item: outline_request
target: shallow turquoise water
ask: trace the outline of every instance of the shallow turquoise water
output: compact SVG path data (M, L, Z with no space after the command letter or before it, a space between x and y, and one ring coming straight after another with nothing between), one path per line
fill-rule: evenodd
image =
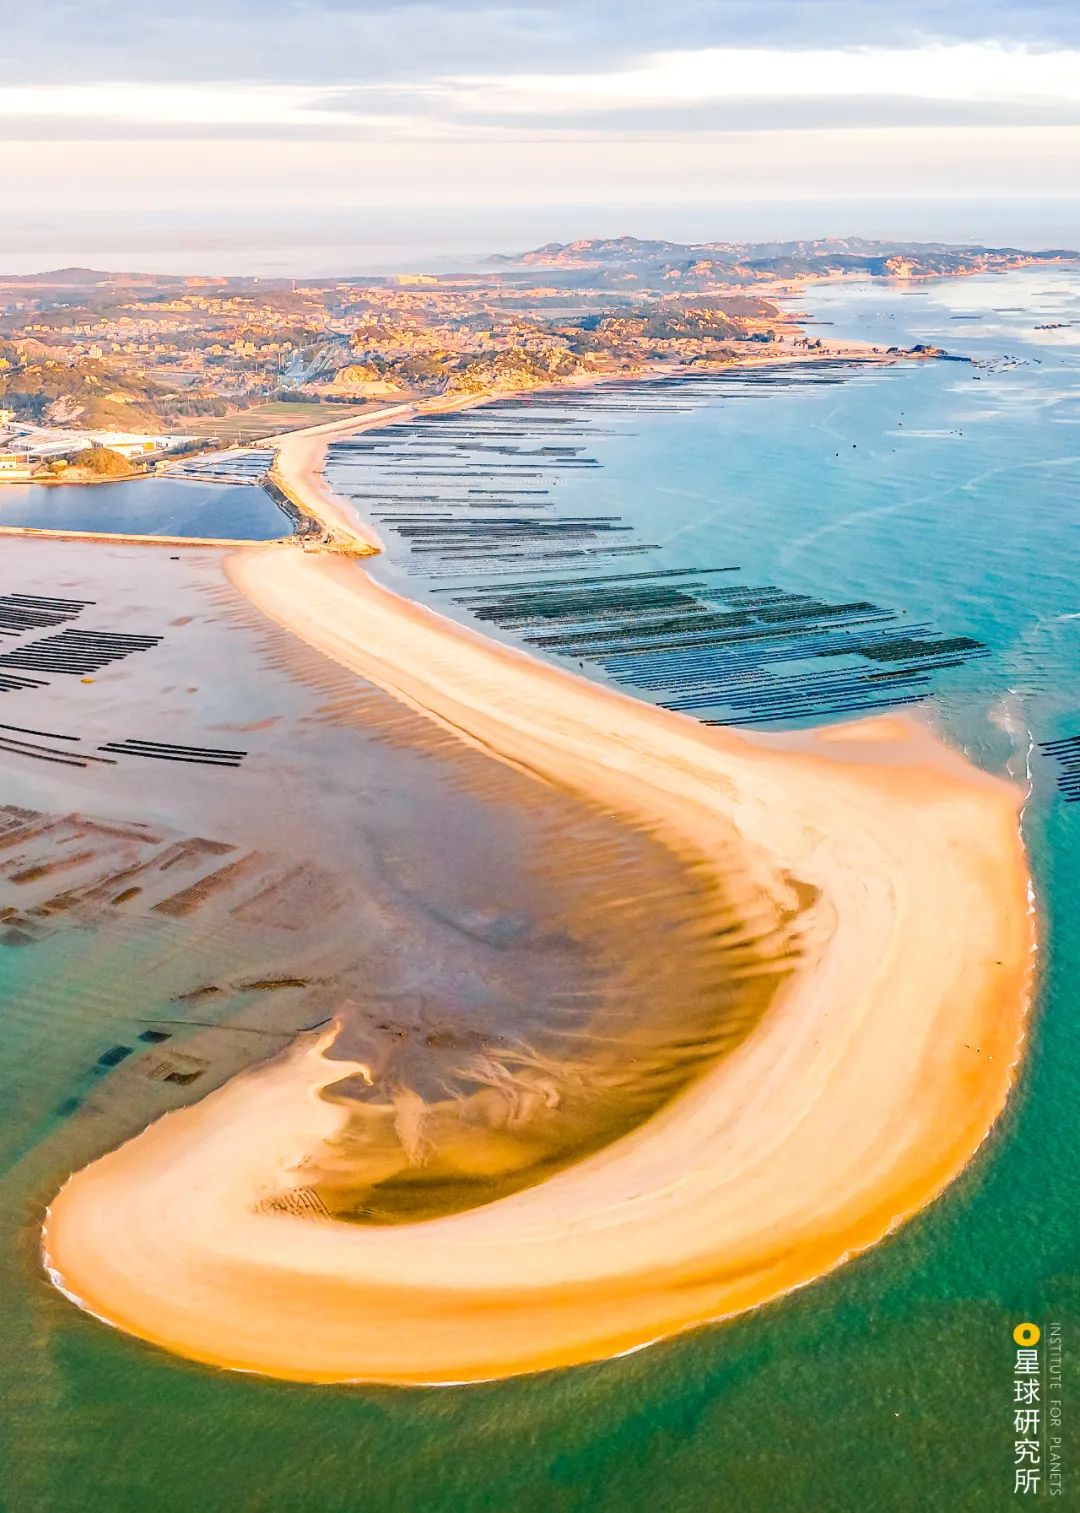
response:
M558 518L618 517L656 549L628 559L548 566L563 575L736 565L738 576L717 581L777 585L785 591L839 600L868 599L947 636L975 637L993 653L938 675L931 715L994 761L1007 756L988 719L1013 725L1029 724L1039 740L1059 735L1077 710L1071 688L1080 653L1075 567L1080 551L1080 277L1072 272L1044 270L1009 277L946 281L905 292L864 285L816 290L808 302L830 332L891 344L927 341L976 358L975 363L931 362L850 371L846 382L808 385L724 382L684 395L655 388L656 403L618 413L614 406L593 415L580 441L599 467L546 473L529 484L548 488L545 504ZM395 535L391 514L388 561L377 568L389 581L469 620L456 601L466 586L500 581L479 552L451 573L425 571L427 561ZM445 485L402 460L374 475L418 494ZM366 500L357 467L331 465L331 476ZM532 420L526 406L515 421L525 431ZM527 576L510 563L506 579ZM559 414L575 416L569 398ZM527 559L535 575L545 564Z
M1062 803L1052 762L1035 753L1026 823L1044 925L1042 990L1020 1084L1006 1114L972 1165L944 1197L884 1245L801 1293L748 1317L605 1365L500 1385L430 1393L293 1387L210 1373L146 1349L79 1316L31 1271L42 1176L33 1144L0 1183L4 1225L19 1243L3 1255L4 1403L9 1431L0 1497L16 1513L44 1510L384 1510L592 1509L1001 1510L1012 1507L1012 1324L1025 1319L1064 1322L1067 1371L1079 1324L1080 1195L1075 1113L1080 1095L1080 937L1072 895L1080 864L1080 806ZM1080 524L1080 325L1039 333L1035 324L1080 319L1080 276L1045 272L889 291L861 286L814 291L812 307L838 331L887 341L938 340L991 366L932 363L856 375L839 386L762 390L685 409L602 417L608 434L589 442L601 468L558 475L558 514L617 514L658 545L635 568L734 563L745 577L798 592L870 599L987 644L992 654L937 674L927 713L984 764L1024 772L1030 742L1080 732ZM37 1132L65 1072L42 1056L16 1069L16 1116ZM1070 1478L1058 1507L1079 1507L1080 1397L1066 1387L1064 1440ZM408 557L396 547L386 573L422 597L445 581L407 575ZM26 955L0 951L9 995L28 994Z

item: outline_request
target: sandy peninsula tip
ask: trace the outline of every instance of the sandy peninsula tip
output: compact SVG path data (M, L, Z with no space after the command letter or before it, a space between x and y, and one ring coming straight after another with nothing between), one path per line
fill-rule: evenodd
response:
M231 580L269 619L467 742L652 832L689 865L721 867L736 834L748 889L783 902L797 887L818 897L823 927L751 1035L632 1133L535 1186L469 1211L384 1228L272 1210L265 1199L301 1182L306 1158L338 1133L342 1111L325 1090L348 1071L326 1039L300 1038L287 1053L163 1120L70 1178L50 1206L43 1241L54 1282L91 1312L139 1338L208 1364L312 1382L452 1383L488 1379L600 1359L762 1305L828 1272L929 1203L968 1164L1004 1106L1020 1051L1031 988L1034 934L1015 787L982 774L915 722L890 715L794 742L737 737L597 687L474 635L378 587L358 564L332 556L269 548L230 559Z

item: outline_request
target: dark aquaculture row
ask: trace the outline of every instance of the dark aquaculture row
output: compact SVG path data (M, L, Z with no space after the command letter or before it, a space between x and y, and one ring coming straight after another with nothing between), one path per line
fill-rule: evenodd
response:
M98 745L97 752L111 755L92 754L84 748L80 736L3 723L0 727L0 751L53 764L86 769L90 764L116 766L118 756L132 756L220 767L238 767L247 753L241 750L198 747L133 738ZM62 746L49 743L64 742Z
M791 368L749 370L740 374L697 374L646 381L620 381L574 392L550 391L493 401L475 409L413 417L333 443L327 468L335 489L408 548L407 570L433 578L475 577L478 563L489 574L545 563L585 564L592 558L622 558L657 550L655 544L630 540L633 531L616 516L559 514L552 494L563 479L601 468L586 443L627 432L625 422L642 413L683 412L717 397L764 391L765 387L833 384L842 381L833 368L808 363Z
M149 651L161 642L162 636L76 629L69 626L57 633L16 646L0 655L0 666L18 671L0 671L0 694L48 687L48 677L26 677L26 670L44 674L76 675L86 678L103 667L139 652ZM0 752L52 764L86 769L90 764L116 766L120 757L134 757L221 767L237 767L248 753L242 750L169 743L134 737L102 743L93 754L79 735L53 732L29 725L0 721ZM0 594L0 635L19 637L75 619L95 601L16 593Z
M643 413L686 411L716 399L845 381L834 367L810 365L609 384L573 394L552 391L495 401L478 408L408 420L335 444L328 463L332 484L406 548L405 570L430 580L460 609L534 647L638 690L665 707L694 714L706 723L744 725L809 720L918 702L932 692L933 674L987 652L970 636L945 636L929 624L909 624L903 612L864 600L833 602L773 585L731 584L736 567L631 570L609 560L656 551L617 516L559 513L551 496L561 477L601 466L587 446L598 437L627 434L625 420Z
M17 593L0 595L0 635L18 636L30 630L45 629L74 618L95 602Z
M57 765L86 768L92 764L116 766L116 761L113 757L93 755L84 749L76 749L83 739L77 735L60 734L9 724L0 725L0 750ZM62 746L42 744L49 741L66 743Z
M55 1109L56 1116L67 1117L83 1106L93 1089L93 1083L135 1053L138 1049L160 1044L173 1038L171 1032L154 1028L141 1031L136 1038L143 1047L119 1043L115 1043L106 1050L82 1073L83 1090L67 1097ZM201 1072L197 1070L182 1071L178 1069L170 1070L171 1062L166 1062L150 1074L161 1078L162 1082L186 1085L197 1079Z
M0 655L0 692L13 692L47 686L47 681L27 673L59 673L85 676L118 659L158 644L162 637L79 630L69 627L56 634L14 647ZM52 628L79 617L95 601L19 593L0 594L0 636L19 638L33 631Z
M916 702L930 693L931 673L985 652L969 637L942 637L925 625L898 624L903 615L866 601L830 603L770 586L726 586L710 580L731 568L620 575L588 582L478 586L453 593L453 601L477 619L494 624L541 650L593 665L615 682L634 686L667 708L697 714L709 724L744 725L807 719Z
M135 738L129 738L122 741L105 743L98 750L119 754L159 760L223 767L238 767L247 753L242 749L210 748L173 743L165 743Z
M115 661L157 645L162 638L156 635L137 635L67 629L56 634L11 650L0 656L0 667L35 672L57 673L86 676Z
M522 435L517 418L509 418L501 401L476 411L438 414L401 422L332 445L328 465L335 489L353 500L360 510L408 547L410 571L441 579L475 575L476 571L497 572L538 563L556 563L642 554L652 547L629 539L633 530L617 517L597 515L559 516L550 499L557 478L601 466L577 441L586 435L585 423L568 428L559 416L553 426L540 419Z
M1058 764L1057 786L1067 803L1080 801L1080 735L1040 743L1040 749Z

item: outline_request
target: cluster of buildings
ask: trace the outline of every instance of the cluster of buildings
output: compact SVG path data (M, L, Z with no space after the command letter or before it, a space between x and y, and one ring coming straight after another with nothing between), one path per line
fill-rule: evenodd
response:
M392 280L297 285L295 281L187 281L143 279L123 289L107 279L72 291L35 284L32 300L22 285L7 294L0 279L0 399L58 429L0 427L0 482L58 470L63 459L97 442L130 459L153 458L175 448L181 437L129 434L126 428L153 425L203 430L227 416L273 401L352 402L403 392L426 394L455 389L526 387L583 372L606 372L652 360L725 360L732 355L718 344L728 338L770 342L775 308L740 295L737 308L682 308L688 298L638 283L629 288L572 284L497 275L398 275ZM75 423L124 427L124 431L70 431Z
M0 484L31 480L47 464L63 462L92 447L104 447L132 462L155 460L177 450L193 438L179 435L148 435L111 431L77 431L66 429L40 427L17 421L12 410L0 410Z

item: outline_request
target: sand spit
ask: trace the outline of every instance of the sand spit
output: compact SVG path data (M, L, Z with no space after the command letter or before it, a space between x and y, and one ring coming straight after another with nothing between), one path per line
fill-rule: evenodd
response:
M357 1068L328 1056L330 1038L301 1040L282 1058L237 1078L196 1105L170 1115L69 1179L53 1203L45 1228L45 1256L55 1283L90 1312L130 1333L205 1363L299 1380L427 1384L481 1380L603 1358L767 1302L825 1273L923 1207L967 1164L1004 1105L1021 1045L1031 986L1033 926L1018 821L1019 790L981 774L915 723L889 716L821 732L802 741L742 739L599 688L474 635L384 590L348 559L275 548L233 556L232 581L274 621L492 756L585 796L659 836L691 866L717 866L738 831L747 897L788 904L800 889L817 890L825 928L752 1034L635 1132L538 1185L482 1207L420 1223L378 1228L267 1210L265 1200L304 1186L305 1162L338 1133L343 1110L320 1092Z

